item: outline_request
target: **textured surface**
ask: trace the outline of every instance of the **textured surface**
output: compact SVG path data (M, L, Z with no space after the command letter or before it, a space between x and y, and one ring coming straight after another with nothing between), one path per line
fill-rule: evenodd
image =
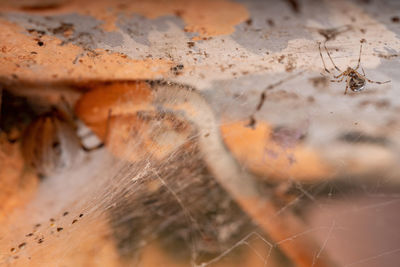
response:
M138 217L131 197L142 190L149 193L149 202L140 206L144 212L151 206L158 215L163 212L151 205L156 191L178 202L171 206L180 213L167 221L180 223L192 206L190 194L207 196L211 189L198 187L188 177L204 179L202 169L219 182L222 176L230 176L233 185L220 183L242 207L265 231L271 240L265 241L253 232L236 242L232 248L258 240L256 254L241 254L247 266L265 265L265 256L271 265L286 266L279 256L268 257L270 252L310 237L318 240L317 250L307 251L315 263L327 251L341 266L397 266L399 255L396 208L399 202L398 193L400 149L400 81L398 76L400 42L399 1L260 1L254 0L160 1L71 1L57 0L35 1L22 0L13 2L0 0L0 82L3 87L20 95L42 97L48 101L72 90L74 100L79 99L75 108L76 115L103 140L116 159L104 151L79 157L80 166L39 183L25 174L17 144L7 144L6 138L1 136L0 162L2 181L10 190L1 191L1 199L8 199L1 209L5 220L0 241L1 262L20 265L49 263L58 258L60 264L84 266L121 266L117 241L111 238L113 231L128 229L131 213ZM325 42L340 70L357 66L360 41L364 39L361 63L368 79L392 82L381 85L369 83L363 92L344 94L345 82L335 83L324 73L317 42ZM246 180L232 179L252 174L269 186L277 180L285 182L267 194L274 206L265 214L252 202L240 201L240 195L253 185ZM267 230L283 224L281 220L303 201L314 204L303 215L307 225L303 230L292 232L286 228L281 232ZM200 146L200 153L179 158L176 153L193 142ZM163 255L154 243L144 249L143 255ZM143 256L143 266L160 266L157 257ZM186 204L180 202L179 192L191 184ZM172 190L157 175L164 172L171 177ZM187 247L194 254L201 251L188 241ZM174 83L147 83L142 80L166 80ZM330 71L334 68L323 50L323 56ZM288 190L295 191L295 199L285 198ZM190 231L197 226L189 218L187 224ZM224 254L209 265L222 264ZM25 236L35 228L34 241ZM114 218L108 210L122 210ZM198 169L192 159L206 165ZM157 232L162 226L148 225ZM207 244L209 236L198 239ZM151 178L139 185L143 177ZM25 193L23 198L18 195L18 190ZM65 243L72 244L65 252Z

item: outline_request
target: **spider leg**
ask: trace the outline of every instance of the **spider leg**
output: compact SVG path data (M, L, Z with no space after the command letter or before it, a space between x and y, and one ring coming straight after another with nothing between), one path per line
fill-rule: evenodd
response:
M381 84L385 84L391 82L390 80L382 82L378 81L374 81L369 79L365 77L364 77L368 82L372 83Z
M346 87L345 90L344 95L346 95L349 87L349 83L350 79L347 79L346 83Z
M342 71L342 73L336 76L333 77L336 79L337 79L343 76L343 77L346 76L344 71L343 73Z
M336 65L333 60L326 46L326 43L324 43L324 47L326 51L326 54L327 52L329 58L331 62L337 71L338 70L340 72L342 72Z
M364 75L366 74L362 75L360 74L362 77L370 83L381 84L385 84L391 82L391 80L385 81L384 82L378 81L374 81L369 79Z
M362 66L361 67L362 71L365 78L365 72Z
M344 81L342 80L346 77L344 76L342 76L342 78L338 80L329 80L332 82L339 82L337 83Z
M321 44L322 43L318 42L319 47L319 51L320 55L324 68L325 71L330 74L330 72L327 68L324 60L322 55L321 48Z
M361 57L362 51L362 41L360 44L360 49L359 54L358 63L355 69L356 71L360 66Z

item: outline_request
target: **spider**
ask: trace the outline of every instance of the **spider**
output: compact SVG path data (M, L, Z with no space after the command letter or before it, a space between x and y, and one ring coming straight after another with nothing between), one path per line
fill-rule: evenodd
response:
M43 178L58 171L63 168L72 165L80 149L89 152L97 149L103 147L103 142L92 148L87 148L82 142L76 133L77 127L72 115L57 107L53 106L50 111L40 115L33 120L24 131L21 142L22 154L25 162L36 170L40 178ZM62 102L69 108L68 104L65 99L61 97Z
M334 79L330 80L332 82L342 82L346 76L346 88L344 94L347 94L348 88L354 92L359 92L365 89L366 81L371 83L382 84L389 83L390 81L381 82L368 79L365 74L364 70L360 65L362 50L362 45L364 40L360 40L360 50L359 54L358 63L355 68L348 67L345 71L340 70L333 61L333 60L324 42L324 47L329 58L335 69L341 73L337 76L333 75ZM327 73L332 74L327 68L321 52L321 44L322 43L318 42L320 56L323 63L324 69ZM360 66L363 74L360 74L357 70L360 68Z

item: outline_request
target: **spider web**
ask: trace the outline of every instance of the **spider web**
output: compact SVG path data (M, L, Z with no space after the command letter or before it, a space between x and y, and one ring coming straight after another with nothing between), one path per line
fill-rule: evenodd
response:
M160 129L165 131L165 120L186 126L188 134L183 142L177 142L166 158L159 160L155 156L162 150L155 145L139 160L135 162L125 160L142 148L140 140L130 139L124 149L122 159L112 155L106 150L80 155L80 164L73 169L48 178L41 183L35 198L25 208L10 215L8 228L2 234L2 262L10 264L51 264L69 265L78 253L93 253L93 257L112 262L116 257L118 263L140 265L147 247L157 244L172 259L190 266L213 266L217 264L233 264L231 257L240 259L249 253L255 258L259 266L286 266L291 262L279 248L284 244L310 236L319 241L318 250L311 252L314 256L313 265L317 263L324 252L341 250L337 246L343 242L356 244L365 238L364 232L357 229L361 223L368 230L383 231L381 224L390 226L392 212L399 204L399 194L395 192L390 193L382 180L362 181L347 176L337 179L303 184L293 179L289 183L290 199L280 199L279 191L282 182L259 182L258 187L262 195L273 195L277 208L270 219L283 224L281 214L293 213L307 221L307 225L302 232L296 232L282 240L271 239L268 232L259 227L249 211L237 204L236 196L228 193L218 176L234 167L227 165L216 165L205 158L215 159L212 155L229 156L228 151L223 155L212 139L219 132L213 128L235 123L231 122L217 123L204 97L187 87L172 83L154 83L153 94L159 99L157 113L163 113L162 117L152 116L153 126L140 129L136 136L151 136ZM297 131L285 131L279 128L275 131L275 140L279 140L281 150L275 152L290 158L290 148L308 129L310 123L306 121L298 124ZM363 250L356 251L358 259L342 251L341 257L349 259L345 266L364 265L397 256L399 249L383 247L380 252L367 257L362 256ZM188 104L185 108L174 108L181 100ZM375 241L365 240L365 244L370 245L376 252ZM244 165L235 171L242 173L248 171ZM366 136L360 135L355 143L360 144ZM264 159L272 161L273 157L267 155ZM367 238L382 238L370 234ZM222 114L227 107L220 107ZM245 120L240 120L246 128ZM390 222L382 221L385 217Z
M400 198L398 186L399 136L397 87L399 82L393 69L398 68L399 61L396 57L384 62L377 72L374 68L377 57L396 53L395 45L378 45L376 39L366 46L366 57L361 63L367 65L366 72L378 79L391 78L391 84L380 87L373 84L362 93L343 96L344 84L331 84L317 72L321 69L317 47L313 51L299 50L296 46L288 52L299 54L311 62L304 72L290 69L291 58L282 59L288 70L272 74L258 73L233 79L214 80L210 83L200 79L172 78L178 83L156 82L152 83L152 93L156 100L148 110L141 110L139 115L146 125L131 130L132 137L115 156L106 148L87 154L81 153L75 167L42 180L33 198L27 205L12 212L2 224L0 244L0 263L12 266L295 266L287 248L292 244L307 244L311 238L315 247L297 247L311 255L311 266L319 266L329 258L339 266L397 266L400 256L400 236L398 231ZM327 42L336 64L342 68L357 60L359 43L357 26ZM301 161L308 150L297 151L298 146L311 147L330 165L321 175L310 172L301 176L315 161ZM302 226L280 238L278 225L292 225L293 220ZM305 12L314 12L318 27L335 27L320 17L318 7ZM146 136L155 137L168 148L149 143L143 151ZM238 150L227 141L231 138L236 142L242 141L246 144ZM260 140L256 134L267 121L269 126ZM273 207L260 215L258 204ZM241 198L250 195L257 199L249 204ZM330 4L337 11L350 5ZM237 28L237 35L244 34L246 25ZM390 14L392 2L388 2L384 14ZM246 46L246 41L235 36L237 42ZM253 51L266 43L255 42ZM365 12L373 13L373 7L365 7ZM259 12L254 2L252 14ZM378 22L368 21L371 28ZM290 32L291 38L298 33ZM186 82L194 86L181 85Z

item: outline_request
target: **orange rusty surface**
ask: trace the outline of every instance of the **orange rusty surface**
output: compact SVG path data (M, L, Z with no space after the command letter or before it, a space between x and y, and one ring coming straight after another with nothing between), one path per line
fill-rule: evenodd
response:
M17 25L2 19L0 25L0 77L8 79L12 77L30 81L81 80L153 79L167 76L173 63L169 58L132 59L123 54L97 49L90 52L85 51L83 47L71 44L60 45L62 41L58 38L46 35L39 38L45 45L37 46L38 39L34 36L29 36L26 30ZM107 31L114 31L118 30L115 24L120 13L128 16L141 15L151 19L169 15L179 16L185 23L184 31L191 32L199 34L193 39L206 39L213 36L233 34L236 25L246 20L249 15L245 7L240 4L225 0L210 0L202 1L192 0L186 1L182 0L164 1L159 0L147 1L108 1L87 1L83 4L79 1L55 1L55 5L50 7L42 7L39 1L23 1L19 3L5 3L0 7L0 11L7 12L23 12L32 14L51 15L74 13L91 16L103 22L102 28ZM68 37L69 32L63 33Z
M107 31L113 31L117 30L116 22L119 14L132 15L141 15L150 19L155 19L162 16L175 15L180 17L185 23L185 30L189 32L197 33L199 39L222 35L227 35L233 33L236 25L241 23L248 19L249 13L247 9L241 4L227 0L172 0L168 1L162 0L154 0L148 1L136 0L128 1L119 0L113 1L109 0L85 1L72 0L70 1L53 1L55 6L44 6L38 1L24 1L13 3L5 3L1 9L7 11L23 11L37 14L50 15L73 13L92 16L103 22L103 29Z
M108 117L125 114L133 114L138 110L144 109L148 111L152 98L151 92L147 83L139 81L134 82L118 82L88 86L94 88L94 89L82 95L75 107L75 111L77 115L87 126L91 128L94 133L98 135L100 139L105 140L107 129L107 125Z
M10 144L4 134L0 134L0 209L0 222L4 222L8 217L9 213L16 208L22 206L33 197L38 184L38 180L36 176L31 173L26 171L20 150L20 143Z
M139 81L134 82L117 82L105 84L89 85L89 87L94 86L94 89L82 95L76 105L75 110L78 117L95 133L105 142L108 149L116 156L127 160L134 161L151 156L161 160L178 147L184 144L194 130L188 124L174 115L169 113L164 114L157 112L152 102L153 97L147 83Z
M112 238L110 238L110 229L105 218L98 218L92 221L88 220L86 221L82 220L75 225L72 231L58 233L54 236L42 238L43 242L39 244L33 238L26 241L26 247L22 249L16 247L16 251L11 253L19 258L11 260L11 266L49 266L53 265L74 266L99 266L116 267L121 266L120 259L115 245ZM10 243L10 247L16 245ZM67 233L67 237L62 235ZM37 236L43 236L42 233ZM54 228L58 227L57 224Z
M258 122L255 129L247 128L245 122L237 122L233 123L220 125L221 130L224 141L227 146L240 163L247 167L253 172L261 176L266 176L267 178L288 179L293 179L306 181L309 180L322 179L329 175L329 168L320 158L317 152L311 148L299 143L295 144L293 147L283 148L282 145L274 141L271 136L272 130L271 126L264 122Z
M0 40L2 40L0 47L0 77L7 78L13 77L34 82L46 82L58 80L72 80L76 81L83 80L106 80L129 79L151 79L169 72L172 64L169 60L159 59L152 59L136 60L128 58L127 56L119 53L111 53L101 49L96 49L90 53L84 53L84 48L71 44L66 44L61 46L61 40L55 37L47 36L43 36L40 40L45 44L39 47L36 39L24 34L24 29L17 25L0 19ZM75 65L74 61L79 61Z

